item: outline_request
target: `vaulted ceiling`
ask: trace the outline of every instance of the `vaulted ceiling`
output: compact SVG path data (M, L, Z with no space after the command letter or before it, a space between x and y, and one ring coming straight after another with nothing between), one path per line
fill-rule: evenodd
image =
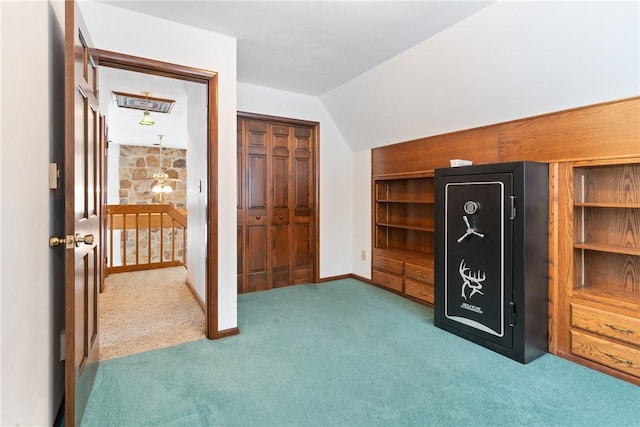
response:
M197 1L93 0L113 6L234 37L237 41L237 82L317 96L353 152L382 145L631 96L638 94L639 32L637 1L446 1ZM149 34L149 43L153 43L153 34Z
M99 0L103 3L237 38L238 81L298 93L319 96L417 44L489 5L491 1L185 1Z

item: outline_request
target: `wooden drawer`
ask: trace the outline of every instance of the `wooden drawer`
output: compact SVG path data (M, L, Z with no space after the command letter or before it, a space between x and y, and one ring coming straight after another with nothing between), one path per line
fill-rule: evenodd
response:
M372 278L374 282L381 285L394 290L401 292L403 291L403 278L398 276L381 271L377 270L372 270Z
M402 275L404 268L403 261L385 257L377 255L373 255L372 264L373 268L390 272L395 274Z
M409 279L405 279L405 293L408 295L427 302L434 304L434 290L433 285L415 281Z
M578 331L571 330L571 352L576 355L592 361L635 376L640 377L640 351L639 349L617 343Z
M635 345L640 345L640 319L583 305L571 303L571 326L592 332L601 335Z
M422 282L430 284L434 284L434 273L433 268L406 262L405 267L405 277Z

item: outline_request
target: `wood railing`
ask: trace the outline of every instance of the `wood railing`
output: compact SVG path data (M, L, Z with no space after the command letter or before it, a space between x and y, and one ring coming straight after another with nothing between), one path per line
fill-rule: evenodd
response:
M107 274L114 273L186 265L186 241L187 219L184 211L179 211L170 205L162 204L152 204L148 205L108 205L107 209L108 231L108 257Z

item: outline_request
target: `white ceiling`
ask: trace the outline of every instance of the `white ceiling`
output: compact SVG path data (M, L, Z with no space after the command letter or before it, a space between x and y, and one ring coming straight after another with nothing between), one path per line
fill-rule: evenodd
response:
M100 84L100 105L103 113L107 115L108 123L109 139L113 144L150 146L159 142L159 135L163 135L163 147L186 148L187 122L187 93L191 90L199 90L206 91L205 85L182 80L163 77L106 67L101 67L99 72ZM133 94L141 94L148 91L152 97L171 99L176 101L170 113L166 114L153 112L149 114L156 123L152 126L143 126L138 124L143 115L143 111L134 109L117 107L112 98L112 91L123 92Z
M393 1L210 1L200 1L98 0L104 3L237 38L238 81L293 92L319 96L447 28L492 3L492 1Z
M393 0L365 1L243 1L186 0L182 1L118 0L98 0L99 2L237 38L237 80L241 82L304 94L319 96L393 57L489 5L493 1L397 1ZM108 105L110 140L115 144L150 145L158 140L157 134L164 134L163 146L185 147L186 121L186 90L194 83L101 67L101 105ZM156 125L147 128L137 124L142 115L140 111L115 107L110 97L112 90L138 94L148 90L155 97L177 99L171 114L153 114Z

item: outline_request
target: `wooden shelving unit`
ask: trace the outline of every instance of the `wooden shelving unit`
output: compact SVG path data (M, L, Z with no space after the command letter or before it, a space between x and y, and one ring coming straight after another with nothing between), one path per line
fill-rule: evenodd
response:
M630 159L600 164L595 161L573 163L573 238L573 282L568 290L569 352L588 364L640 385L640 159Z
M433 172L426 172L420 175L402 176L374 177L373 182L374 241L372 271L372 279L377 284L429 304L433 304L433 263L434 241L434 179Z

